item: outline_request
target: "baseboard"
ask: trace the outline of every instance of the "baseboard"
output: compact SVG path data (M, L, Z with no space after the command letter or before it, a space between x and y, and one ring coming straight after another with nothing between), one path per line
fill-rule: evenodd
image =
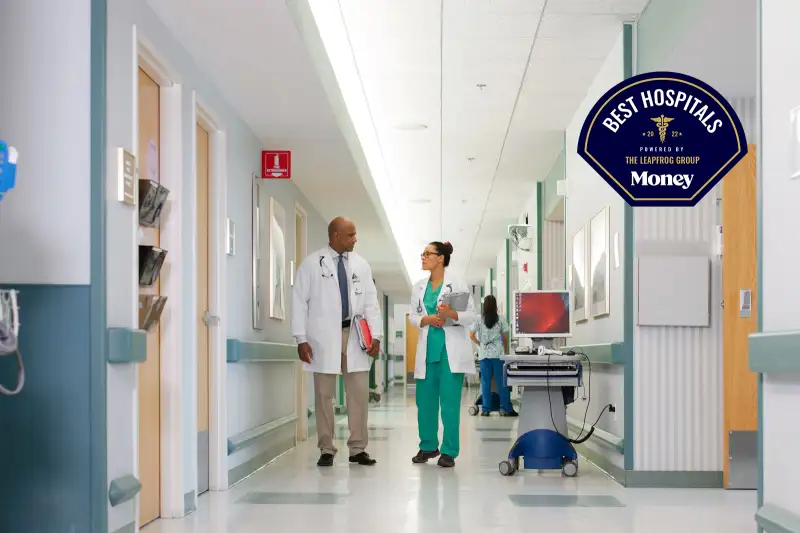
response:
M778 506L769 504L765 504L756 512L756 522L759 528L768 533L800 533L800 517Z
M195 491L193 490L184 495L184 516L187 516L196 510L196 506L195 504L196 498Z
M251 459L235 467L228 470L228 483L229 487L244 479L262 468L279 456L295 447L296 443L296 424L285 424L265 434L258 438L258 442L252 445L255 446L264 447L264 451Z
M598 452L592 450L583 444L577 444L573 446L579 454L618 483L624 486L626 485L626 471Z
M616 465L609 459L601 453L593 450L582 444L577 444L573 446L580 455L620 484L628 488L723 488L723 475L721 471L646 471L626 470Z
M723 473L720 471L644 471L628 470L625 477L626 481L625 485L629 488L723 488Z
M120 528L113 532L114 533L135 533L136 531L136 526L135 522L132 522Z

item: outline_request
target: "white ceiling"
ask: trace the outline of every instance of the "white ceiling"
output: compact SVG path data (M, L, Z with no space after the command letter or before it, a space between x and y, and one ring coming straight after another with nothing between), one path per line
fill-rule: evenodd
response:
M488 268L494 265L509 223L514 223L535 189L535 182L545 177L562 146L563 132L626 21L637 17L647 0L251 0L147 0L159 16L216 82L217 86L266 145L293 149L294 181L326 219L343 213L357 221L360 240L359 250L371 262L379 283L388 291L408 291L404 264L418 264L419 253L428 240L451 240L455 249L452 267L474 283L483 283ZM341 71L334 72L339 85L321 82L332 66L332 50L349 51L359 84L344 84ZM364 159L355 152L336 100L344 100L364 152L378 151L383 166L368 156L368 168L356 163ZM325 66L308 47L310 40L333 34L336 43L323 39L331 61ZM317 25L299 24L296 9L313 10ZM340 24L347 32L325 32L330 24ZM358 99L368 114L354 113ZM411 281L420 273L409 267ZM407 129L422 123L427 129Z
M402 295L408 291L408 281L396 248L391 245L391 232L383 224L364 186L321 83L284 0L148 0L149 5L200 65L228 101L268 148L291 149L293 153L293 180L323 217L347 216L356 222L360 241L356 249L370 261L377 282L382 290Z
M371 124L361 130L376 136L388 176L392 198L399 203L399 212L392 224L404 226L402 233L394 232L406 261L418 264L418 253L429 240L450 240L455 249L451 267L474 283L481 283L501 248L508 224L515 222L535 189L535 181L543 179L563 145L563 132L622 28L621 23L638 15L647 0L439 0L290 0L290 4L308 1L347 102L366 98ZM339 70L345 63L333 53L344 49L352 55L361 85L348 84ZM408 131L406 125L425 124L425 129ZM328 28L335 25L343 26L344 32ZM412 270L411 279L421 274Z

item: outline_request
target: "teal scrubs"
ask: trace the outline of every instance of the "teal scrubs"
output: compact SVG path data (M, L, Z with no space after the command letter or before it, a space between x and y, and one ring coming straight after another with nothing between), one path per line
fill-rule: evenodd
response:
M464 373L451 373L446 346L446 335L444 329L428 326L426 352L426 378L416 380L416 402L418 409L418 422L420 442L420 450L428 452L439 450L439 412L441 407L441 417L444 430L440 453L456 458L459 453L459 439L460 407ZM443 283L434 290L429 280L423 300L428 315L437 314L438 299Z

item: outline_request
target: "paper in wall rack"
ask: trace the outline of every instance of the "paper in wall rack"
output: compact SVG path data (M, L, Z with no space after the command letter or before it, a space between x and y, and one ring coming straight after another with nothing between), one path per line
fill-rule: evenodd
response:
M139 282L140 286L149 287L155 284L158 278L162 266L166 257L167 251L157 247L148 245L139 245Z
M167 297L154 295L139 295L139 329L150 332L159 321L162 313L167 301Z
M139 179L139 225L146 227L158 227L162 210L165 205L170 191L158 183L154 181L146 179Z

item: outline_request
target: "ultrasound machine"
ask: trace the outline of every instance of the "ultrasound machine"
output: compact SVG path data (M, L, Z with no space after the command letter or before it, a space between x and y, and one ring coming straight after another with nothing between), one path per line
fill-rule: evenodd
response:
M571 337L570 291L520 291L514 293L512 335L520 344L513 355L504 355L503 386L516 386L522 389L518 437L508 454L508 458L499 464L500 474L510 477L521 468L539 470L561 470L564 476L575 477L578 470L577 453L567 433L566 406L574 401L574 390L582 384L582 371L581 356L553 349L553 339Z

